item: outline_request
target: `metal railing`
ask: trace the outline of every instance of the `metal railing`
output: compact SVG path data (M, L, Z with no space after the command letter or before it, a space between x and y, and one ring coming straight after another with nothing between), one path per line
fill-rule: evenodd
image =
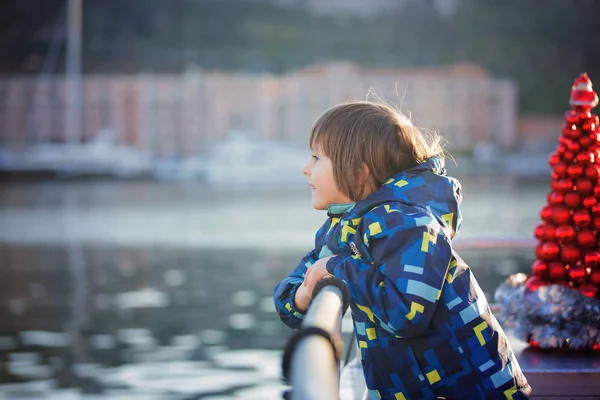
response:
M313 292L313 298L309 306L300 329L289 340L284 351L283 372L291 386L290 390L285 397L294 400L339 400L340 358L343 346L341 324L342 318L349 304L350 295L345 284L336 278L327 278L318 282Z

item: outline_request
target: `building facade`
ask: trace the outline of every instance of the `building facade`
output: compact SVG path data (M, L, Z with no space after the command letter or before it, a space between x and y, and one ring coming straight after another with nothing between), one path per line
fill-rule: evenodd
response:
M351 101L383 101L395 107L408 116L419 126L437 131L447 139L447 147L451 150L468 151L482 143L492 143L501 148L511 149L517 145L517 89L512 81L492 78L484 69L474 65L458 65L442 68L410 69L390 69L368 68L346 62L334 62L303 68L281 76L198 70L179 75L84 76L82 80L81 132L76 141L90 141L102 137L161 156L178 157L208 152L213 144L225 138L232 131L243 132L251 138L277 140L300 146L306 146L311 125L320 114L335 104ZM65 134L65 118L68 106L65 100L66 81L61 77L12 77L0 79L0 148L21 149L37 144L69 141Z

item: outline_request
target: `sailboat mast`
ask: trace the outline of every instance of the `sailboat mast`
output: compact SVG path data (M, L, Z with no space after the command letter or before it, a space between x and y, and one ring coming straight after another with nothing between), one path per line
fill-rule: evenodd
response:
M66 64L66 113L65 117L66 141L72 144L79 142L82 131L82 107L81 76L81 58L82 36L82 0L68 0L67 9L67 41Z

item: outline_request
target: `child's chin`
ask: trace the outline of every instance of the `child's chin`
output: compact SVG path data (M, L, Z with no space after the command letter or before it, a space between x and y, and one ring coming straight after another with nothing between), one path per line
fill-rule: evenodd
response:
M312 205L315 210L326 210L327 208L327 206L313 201Z

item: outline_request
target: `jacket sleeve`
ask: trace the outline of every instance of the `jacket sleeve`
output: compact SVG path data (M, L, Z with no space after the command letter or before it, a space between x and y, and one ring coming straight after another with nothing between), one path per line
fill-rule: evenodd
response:
M315 248L302 258L298 265L292 271L288 276L274 286L274 300L276 309L280 317L285 324L294 329L299 328L305 314L296 309L294 305L294 298L296 291L303 281L307 268L316 262L319 258L320 251L325 242L325 237L331 221L329 219L318 231L315 237Z
M396 336L407 337L418 335L426 330L435 312L452 256L450 239L443 233L440 225L431 214L422 209L404 210L395 210L388 205L374 208L364 216L357 230L355 245L362 250L353 255L338 255L330 259L327 264L327 270L347 284L354 305L368 316L370 320Z

